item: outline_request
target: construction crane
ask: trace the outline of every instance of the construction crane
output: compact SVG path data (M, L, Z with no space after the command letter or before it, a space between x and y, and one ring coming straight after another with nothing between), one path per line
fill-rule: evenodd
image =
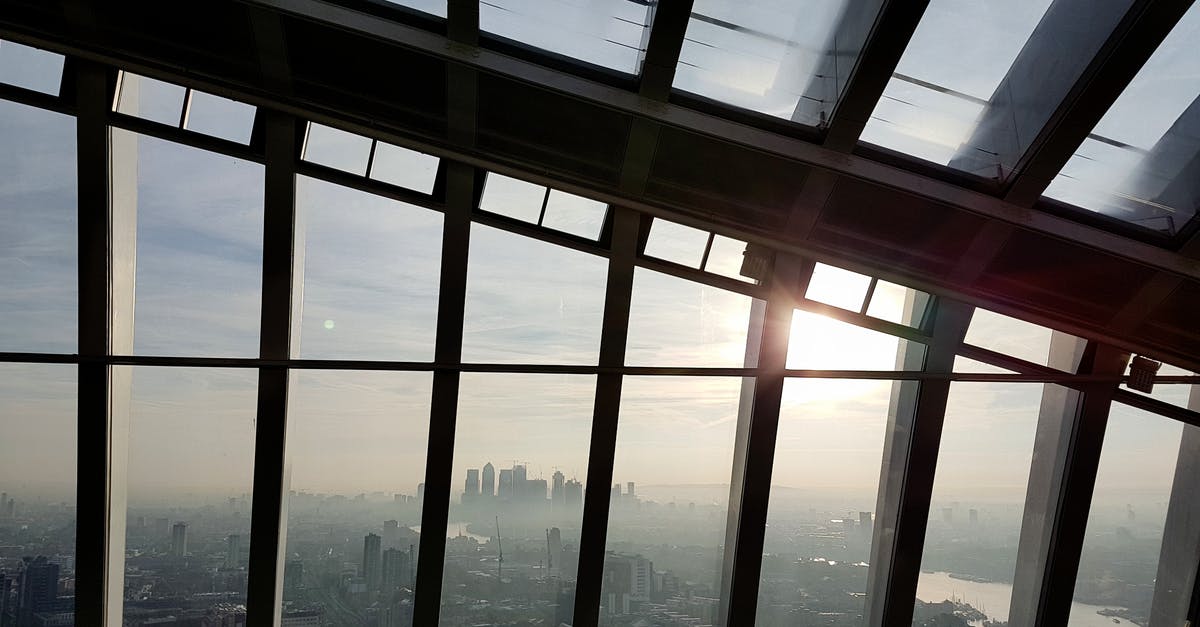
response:
M498 516L495 517L495 522L497 534L498 560L498 579L502 579L502 570L503 558L502 541L500 527L498 519Z

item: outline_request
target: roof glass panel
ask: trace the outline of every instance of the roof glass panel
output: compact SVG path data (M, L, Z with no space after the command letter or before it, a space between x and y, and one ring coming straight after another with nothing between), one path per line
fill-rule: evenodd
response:
M445 18L447 11L447 4L446 0L385 0L393 4L398 5L440 17Z
M982 0L932 0L862 134L862 140L943 165L950 164L956 155L973 149L963 144L970 140L981 114L1049 6L1052 0L1013 0L1005 3Z
M745 242L719 235L714 235L707 260L703 269L708 272L746 282L751 282L749 278L741 275L741 268L747 246Z
M546 194L546 187L494 173L489 173L486 178L479 209L510 217L537 225Z
M1047 197L1154 230L1174 234L1195 214L1198 202L1196 154L1200 154L1200 58L1195 49L1195 42L1200 39L1200 5L1193 5L1158 48L1046 190Z
M310 123L302 157L308 162L333 168L361 176L366 174L372 139L315 123Z
M871 281L870 277L818 262L815 267L805 295L808 299L856 312L861 310Z
M180 124L187 89L180 86L145 77L129 72L123 72L121 82L119 95L116 108L117 112L176 127Z
M826 86L819 78L838 80L838 68L853 66L858 50L833 50L833 41L849 4L849 0L828 0L821 2L794 2L782 0L695 0L673 85L678 89L738 107L814 126L819 125L836 103L836 86L832 97L820 95Z
M607 207L604 203L556 190L551 190L547 199L542 226L563 232L594 240L598 238L606 215Z
M869 316L895 323L918 327L923 323L930 299L929 294L921 291L885 281L878 280L870 298L870 302L866 312Z
M709 234L699 229L660 219L654 219L644 252L646 256L654 257L694 268L700 267Z
M251 136L256 109L250 105L199 91L192 91L188 115L185 125L186 129L241 143L248 143Z
M649 3L626 0L488 0L480 3L480 24L481 30L530 46L629 74L638 74L647 31Z
M1040 365L1049 365L1051 340L1054 332L1052 329L976 307L965 337L965 343Z
M60 89L64 59L62 55L0 39L0 82L57 96Z
M378 141L376 145L369 178L428 194L432 193L437 173L439 162L437 157Z

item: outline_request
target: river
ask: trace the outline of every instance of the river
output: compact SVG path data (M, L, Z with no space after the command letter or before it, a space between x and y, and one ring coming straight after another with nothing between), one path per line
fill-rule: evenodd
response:
M1007 621L1012 588L1009 584L976 582L953 578L946 572L922 572L918 583L917 598L929 602L938 602L952 598L960 599L978 609L994 620ZM1107 606L1088 605L1076 602L1071 606L1070 627L1111 627L1118 625L1133 627L1134 623L1118 618L1119 623L1114 623L1113 618L1096 614L1097 610L1103 609Z

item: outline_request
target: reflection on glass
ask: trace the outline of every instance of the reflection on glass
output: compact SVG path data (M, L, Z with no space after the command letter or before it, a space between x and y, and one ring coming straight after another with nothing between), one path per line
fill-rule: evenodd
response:
M136 145L137 177L136 185L137 225L135 330L134 353L139 354L202 356L258 356L259 346L263 217L263 169L261 165L116 129L113 136ZM118 179L117 186L133 183Z
M919 327L923 324L930 300L929 294L921 291L881 280L877 280L866 313L869 316L895 323L915 327Z
M602 590L600 624L605 625L628 625L640 619L653 624L669 624L681 615L711 625L719 607L721 574L734 441L740 399L744 386L752 394L753 380L720 377L624 377L615 460Z
M741 269L744 256L747 246L745 242L719 235L714 235L707 260L704 267L704 271L747 282L751 282L749 278L741 275Z
M0 100L0 137L17 149L0 150L0 246L0 351L75 353L77 344L77 236L75 120L71 117Z
M931 0L862 136L862 140L940 164L951 164L956 155L987 161L998 167L995 155L981 154L979 148L966 144L979 122L979 118L1051 3L1051 0L1018 0L1002 3L979 0ZM994 170L976 173L992 178L998 173Z
M1089 627L1097 623L1095 611L1106 608L1117 610L1118 616L1135 624L1147 624L1167 513L1183 429L1183 424L1114 402L1111 409L1095 483L1075 589L1075 595L1069 625Z
M752 302L750 297L636 267L631 299L626 359L626 365L639 366L741 367L745 364L746 343Z
M786 365L788 369L847 370L920 370L923 362L924 345L801 310L796 310L793 316Z
M377 180L427 194L432 193L440 160L436 157L377 140L371 168L370 177Z
M4 623L15 625L53 624L74 625L76 517L77 368L73 365L0 363L0 547L0 594L13 595L7 607L15 609L12 599L30 598L28 622ZM44 622L34 623L33 611L37 611L37 619Z
M488 173L480 202L480 209L506 216L534 224L538 223L546 195L546 187L494 173Z
M297 223L303 226L303 263L298 265L304 279L299 350L302 358L390 360L432 360L435 336L441 247L442 214L429 210L302 176L297 182Z
M606 215L607 207L604 203L573 195L557 190L551 190L547 199L542 226L593 240L598 239Z
M316 123L310 123L303 151L303 159L309 162L333 168L361 176L366 176L372 139Z
M975 616L975 611L998 623L1007 621L1020 537L1025 496L1029 478L1043 385L1030 383L989 383L953 382L950 389L938 457L914 613L914 624L956 624L956 616Z
M191 97L185 128L216 137L245 144L250 140L256 109L250 105L199 91L193 91Z
M526 375L463 373L461 380L454 454L454 475L442 591L441 626L572 623L584 487L582 482L587 473L590 427L595 390L595 377L571 375Z
M62 55L5 40L0 40L0 82L53 95L59 95L64 59Z
M693 7L673 84L674 88L738 107L814 126L822 124L836 104L838 93L837 83L844 81L860 51L849 40L836 41L835 36L850 3L840 0L815 3L801 3L778 0L697 0ZM854 9L873 15L880 3L876 1Z
M1045 196L1089 210L1115 217L1152 230L1175 234L1190 220L1197 210L1196 172L1192 164L1200 147L1200 57L1195 52L1195 43L1200 36L1200 5L1193 5L1145 64L1046 190Z
M624 0L491 0L480 4L480 30L507 38L523 44L629 74L638 74L646 40L649 4Z
M170 618L178 622L208 621L231 625L244 620L249 551L258 371L251 369L215 369L115 366L114 379L133 382L129 414L124 621L128 624L141 624Z
M431 373L326 371L295 370L290 383L288 453L292 468L284 572L283 619L316 619L308 624L354 625L377 624L404 627L412 624L412 604L423 495L420 487L425 475L432 378Z
M607 276L607 262L602 258L476 224L472 226L464 322L463 359L467 362L585 364L597 364Z
M1130 388L1126 384L1122 384L1122 388L1136 394L1143 395L1180 407L1188 408L1192 384L1176 384L1156 383L1149 394ZM1193 376L1194 373L1169 364L1163 363L1156 373L1157 377L1174 376ZM1131 364L1126 373L1130 374Z
M980 308L975 308L965 339L965 343L1041 365L1048 365L1052 330L1038 325Z
M651 230L644 251L645 255L695 268L700 267L709 234L699 229L656 218L652 222Z
M881 462L893 385L916 385L910 382L815 379L787 379L784 384L764 547L756 624L760 627L790 627L796 625L862 625Z
M813 300L858 313L861 310L871 281L870 277L837 267L816 263L805 296L808 300Z
M186 92L184 87L160 81L125 71L122 75L116 110L121 113L176 127L180 124Z

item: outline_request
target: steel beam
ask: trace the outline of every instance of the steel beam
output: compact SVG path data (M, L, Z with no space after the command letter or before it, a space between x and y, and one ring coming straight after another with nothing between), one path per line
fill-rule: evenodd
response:
M661 102L666 102L670 93L692 9L695 0L679 0L670 2L651 2L649 9L650 26L639 79L639 94L643 97Z

